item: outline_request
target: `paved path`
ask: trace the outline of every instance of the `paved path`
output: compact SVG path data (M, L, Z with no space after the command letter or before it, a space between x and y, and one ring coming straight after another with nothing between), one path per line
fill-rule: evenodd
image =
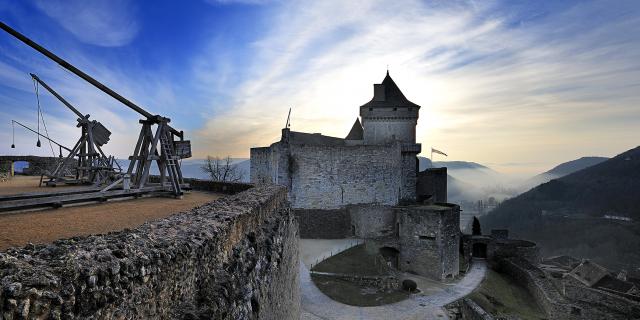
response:
M476 261L464 278L455 283L447 284L441 284L440 290L431 290L428 295L416 294L405 300L391 304L373 307L357 307L340 303L331 299L320 291L311 280L308 267L301 260L300 265L300 277L302 301L302 319L308 320L329 319L428 319L449 319L442 307L471 293L483 280L486 270L486 265L484 261Z

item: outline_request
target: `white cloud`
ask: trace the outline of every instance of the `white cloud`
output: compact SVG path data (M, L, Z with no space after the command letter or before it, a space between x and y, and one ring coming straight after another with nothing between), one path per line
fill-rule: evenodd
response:
M81 0L38 0L36 4L44 13L55 20L65 29L70 32L81 41L90 44L107 47L122 46L127 44L135 38L139 28L133 13L133 7L129 0L93 0L89 1Z
M197 155L227 154L247 157L249 147L268 145L276 140L291 105L293 130L345 136L358 113L358 107L372 97L372 84L383 80L386 65L390 65L391 74L408 98L422 106L417 138L426 146L435 145L445 149L457 159L494 163L515 162L562 162L587 154L612 155L634 146L635 142L622 128L628 131L639 125L637 80L640 76L640 44L619 34L640 26L638 19L624 19L584 29L579 25L588 15L601 9L598 4L578 6L518 28L509 25L503 16L495 13L492 3L473 4L428 5L420 1L317 1L288 3L281 7L265 37L253 44L255 55L250 64L247 80L231 89L232 102L209 120L197 134ZM613 118L626 116L627 122L611 123ZM209 108L220 108L213 102Z

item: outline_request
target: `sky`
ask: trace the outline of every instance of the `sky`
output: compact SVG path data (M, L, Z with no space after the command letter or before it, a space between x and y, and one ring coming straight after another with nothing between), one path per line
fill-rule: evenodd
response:
M373 97L373 84L381 82L387 70L409 100L422 106L416 135L426 157L431 146L449 154L435 159L473 161L505 173L532 175L581 156L613 156L640 145L640 1L345 1L209 0L197 1L57 0L21 1L0 0L0 19L150 112L171 118L171 124L191 139L194 157L219 156L248 157L250 147L266 146L278 140L291 107L291 130L345 137L358 115L359 107ZM103 123L113 134L104 151L123 159L132 152L140 129L139 115L4 32L0 36L0 154L53 154L48 144L35 148L35 135L15 127L15 149L10 148L12 136L11 118L37 128L37 100L29 73L35 73L86 115ZM79 135L74 115L43 89L39 96L49 137L72 147Z

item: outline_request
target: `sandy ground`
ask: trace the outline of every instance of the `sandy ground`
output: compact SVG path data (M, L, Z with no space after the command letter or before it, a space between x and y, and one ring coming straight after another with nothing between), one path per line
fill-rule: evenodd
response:
M136 227L147 221L163 218L171 215L217 199L223 195L205 192L193 191L184 195L183 199L165 198L157 197L118 201L99 204L88 205L13 214L0 214L0 251L15 246L22 246L28 243L46 243L54 240L76 236L102 233ZM45 189L31 186L23 179L15 179L10 182L14 183L10 188L16 193L33 191L14 191L17 190L28 190L28 188ZM0 191L6 191L8 185L0 182ZM35 183L36 187L39 179L37 178Z
M81 189L85 187L81 186L67 185L62 185L55 187L38 187L40 179L40 176L21 176L19 175L0 183L0 195L16 194L23 193L48 192L52 192L67 191L77 189Z

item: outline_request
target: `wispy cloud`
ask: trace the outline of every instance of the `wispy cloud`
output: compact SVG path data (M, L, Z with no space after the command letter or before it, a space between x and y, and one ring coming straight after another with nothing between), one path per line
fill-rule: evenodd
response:
M44 13L55 20L65 29L82 41L89 44L107 47L121 46L130 43L135 37L138 31L139 27L135 19L135 12L133 4L128 0L94 0L90 1L78 0L37 0L36 4Z
M629 133L640 125L639 97L640 61L640 40L638 34L628 31L640 28L640 21L626 3L586 3L567 6L558 11L515 13L497 3L482 2L471 5L460 2L430 4L419 1L386 2L382 1L319 1L285 3L272 20L266 36L253 44L254 56L249 63L246 80L228 92L232 98L223 111L215 114L197 134L202 147L199 153L228 153L234 156L247 156L249 147L271 144L278 136L289 107L293 106L293 129L344 137L358 113L358 107L372 97L372 84L382 80L386 64L406 96L422 106L418 130L418 140L426 145L436 145L446 149L454 158L484 162L529 162L543 158L545 163L566 161L586 154L612 155L638 143ZM211 103L210 108L219 108L219 104ZM591 21L599 17L607 21Z
M191 139L195 156L217 155L248 156L250 146L265 146L277 140L291 106L293 130L345 136L358 114L358 107L372 98L372 84L382 81L387 67L407 97L422 106L417 135L425 150L432 145L448 152L449 158L495 164L497 170L538 173L553 165L587 155L611 156L638 144L634 133L640 125L640 32L640 9L635 2L537 2L533 3L442 1L275 1L263 6L238 6L193 4L194 10L215 12L187 29L178 28L161 55L153 55L167 39L155 36L163 26L140 28L152 22L137 20L149 12L135 9L141 3L124 1L72 2L40 1L37 6L63 28L45 28L52 24L47 17L38 21L44 28L31 28L35 39L58 50L63 57L152 112L172 117L173 126L184 130ZM0 45L0 101L3 114L34 123L35 103L28 72L35 72L86 113L103 122L114 133L108 151L122 157L130 153L138 130L136 114L14 40ZM43 102L54 134L69 140L75 118L45 94ZM84 43L116 47L92 49L70 40L65 28ZM23 26L32 24L29 16L17 9L11 12ZM244 1L212 1L216 4L248 3ZM58 49L52 39L66 39ZM7 131L0 131L0 139L8 139ZM183 12L183 16L192 19L194 12ZM162 4L179 11L171 2ZM152 13L147 19L159 18Z

